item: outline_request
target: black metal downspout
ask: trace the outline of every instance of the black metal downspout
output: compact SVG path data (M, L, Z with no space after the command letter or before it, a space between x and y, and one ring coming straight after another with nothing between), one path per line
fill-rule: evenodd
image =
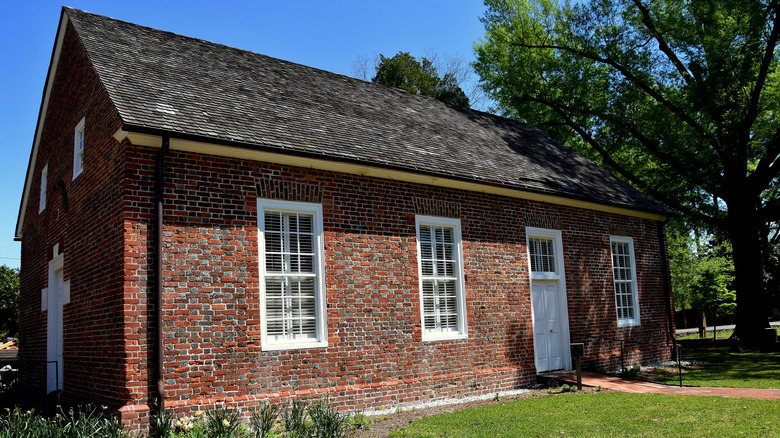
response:
M668 250L665 237L665 225L669 222L668 216L658 227L658 232L659 248L663 272L663 281L665 296L665 305L667 312L668 330L671 341L673 345L673 351L672 353L675 358L678 354L678 350L673 325L674 311L671 304L673 297L670 281Z
M155 211L156 221L156 261L155 273L156 301L156 321L157 373L157 388L159 399L158 407L160 412L164 411L165 403L165 398L163 344L163 288L162 283L163 277L162 273L163 265L163 197L165 177L164 170L164 165L165 157L169 149L169 136L162 136L162 146L156 157L156 185L155 189L156 207Z

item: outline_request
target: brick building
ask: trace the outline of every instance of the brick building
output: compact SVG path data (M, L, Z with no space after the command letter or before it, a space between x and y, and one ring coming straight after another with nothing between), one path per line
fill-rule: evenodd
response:
M241 50L66 8L62 12L29 163L16 233L22 243L21 352L24 392L38 397L59 389L68 399L90 400L116 408L126 421L143 420L163 399L166 407L185 413L226 402L244 409L265 401L328 397L333 403L352 409L403 406L434 399L490 394L531 384L539 371L571 368L570 342L585 342L587 364L608 368L619 366L621 340L629 364L668 359L672 322L663 208L581 156L531 126L378 85Z

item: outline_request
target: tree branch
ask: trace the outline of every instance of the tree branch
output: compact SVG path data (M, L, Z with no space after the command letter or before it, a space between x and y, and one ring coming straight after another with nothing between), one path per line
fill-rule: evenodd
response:
M773 222L780 221L780 199L774 199L769 201L759 208L758 212L760 217L767 222Z
M658 42L659 50L667 56L688 85L693 85L695 79L691 73L680 60L657 29L649 12L648 8L644 6L640 0L633 0L635 4L640 11L643 17L642 22L656 41Z
M686 177L691 182L695 184L705 191L715 196L722 197L722 190L718 187L716 187L706 181L701 173L693 171L671 154L662 150L657 143L652 141L633 125L612 117L602 116L607 120L625 129L630 133L651 153L666 163L673 169Z
M534 102L547 106L557 113L565 122L575 132L601 155L605 163L614 169L625 178L669 206L679 211L688 216L702 221L711 225L718 226L722 225L719 218L712 217L693 209L666 195L639 178L634 174L616 162L601 144L595 139L582 127L571 119L567 113L557 105L552 102L543 99L531 97L527 97L528 100Z
M780 33L780 14L777 3L773 3L769 8L774 10L775 16L773 23L773 27L769 37L756 80L756 83L752 90L747 112L744 123L744 136L749 136L750 127L752 127L759 113L759 104L761 93L766 82L767 75L776 55L775 51Z
M712 134L708 132L697 122L688 115L680 108L675 105L662 96L659 92L633 74L626 68L611 59L594 55L581 50L569 47L552 44L541 44L539 45L517 42L511 44L530 49L546 49L559 50L571 53L577 56L610 66L618 71L627 79L641 89L650 96L691 127L704 138L709 141L720 155L722 152L716 139Z
M722 197L722 190L709 183L703 178L701 173L693 171L687 166L670 153L666 152L655 142L650 139L633 125L618 118L586 109L582 110L576 110L566 105L556 104L559 108L570 113L579 112L591 116L603 119L617 126L627 130L636 139L652 154L667 164L674 170L683 175L690 181L706 192L718 197ZM570 127L570 125L563 123L565 125Z
M765 187L775 178L780 174L780 162L777 161L780 156L780 130L777 130L767 145L765 154L759 161L756 168L748 178L748 183L754 187Z

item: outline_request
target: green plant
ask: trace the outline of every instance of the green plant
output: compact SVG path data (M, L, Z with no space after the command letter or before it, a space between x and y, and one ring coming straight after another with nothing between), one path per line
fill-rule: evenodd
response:
M70 409L66 412L61 409L62 415L59 422L64 437L82 438L83 437L92 437L119 438L124 436L123 430L114 414L103 407L100 409L93 405L81 405Z
M635 364L630 369L626 370L624 374L624 378L634 380L637 378L638 374L641 369L639 365Z
M250 422L254 430L253 438L267 438L272 436L273 427L279 415L280 409L278 406L270 403L265 403L260 407L252 410L250 420Z
M311 430L315 438L347 438L352 431L348 419L331 406L328 399L321 399L309 407L309 416L311 420Z
M33 410L23 410L16 408L12 410L6 409L5 415L0 416L0 438L32 438L48 436L50 427L44 419Z
M170 411L162 409L152 413L150 416L149 434L149 438L167 438L173 436L173 417Z
M348 417L348 422L353 430L366 429L370 428L371 421L364 415L362 411L357 411Z
M572 392L576 392L578 390L576 386L575 385L571 385L565 384L561 386L561 392L566 393Z
M296 438L301 438L308 437L310 433L310 422L306 413L307 407L306 403L298 400L294 400L288 409L283 412L284 426L285 432L290 436Z
M239 412L223 406L217 406L212 410L207 412L205 418L207 436L211 438L231 438L236 436L239 428Z
M51 419L47 419L33 410L7 409L6 414L0 417L0 438L36 438L40 437L59 438L103 437L112 438L119 438L125 435L115 416L104 407L99 409L93 405L85 405L71 408L66 411L60 408L58 413Z

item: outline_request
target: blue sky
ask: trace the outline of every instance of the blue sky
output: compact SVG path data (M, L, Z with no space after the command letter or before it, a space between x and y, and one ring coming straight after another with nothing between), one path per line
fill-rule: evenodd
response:
M484 5L478 0L458 0L330 1L258 0L254 1L86 0L68 0L69 6L139 24L236 47L342 74L351 74L357 57L373 58L379 54L390 56L402 50L420 57L431 51L444 55L461 57L473 61L473 43L485 33L479 18L484 14ZM21 244L13 240L20 201L44 84L63 2L32 0L23 1L2 0L4 23L0 28L0 84L0 124L4 135L0 136L3 158L0 162L0 264L19 268Z

